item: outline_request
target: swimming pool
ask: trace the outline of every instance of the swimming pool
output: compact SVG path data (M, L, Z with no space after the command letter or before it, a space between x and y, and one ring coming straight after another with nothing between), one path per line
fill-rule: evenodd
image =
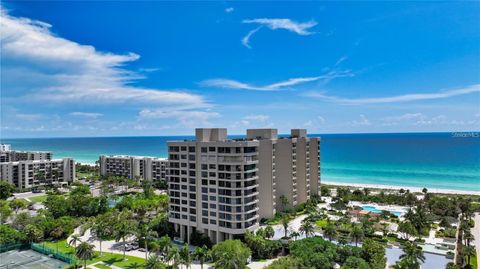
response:
M379 213L379 214L384 210L381 210L377 208L374 206L361 206L361 207L363 210L367 210L375 213ZM398 217L401 216L402 212L398 211L385 210L388 211L394 215Z

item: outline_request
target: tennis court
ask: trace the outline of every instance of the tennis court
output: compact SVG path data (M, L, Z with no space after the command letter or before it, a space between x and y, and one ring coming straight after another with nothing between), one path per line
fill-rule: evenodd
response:
M15 268L20 269L54 269L63 268L69 265L64 262L32 250L11 250L6 252L0 253L0 269L11 269Z

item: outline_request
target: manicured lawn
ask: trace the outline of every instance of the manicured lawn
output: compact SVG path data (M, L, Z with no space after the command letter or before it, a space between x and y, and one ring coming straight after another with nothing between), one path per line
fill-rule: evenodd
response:
M123 268L135 269L136 268L143 268L144 259L142 258L127 255L125 260L122 259L124 255L120 254L108 253L103 252L101 257L99 256L100 252L96 251L96 258L87 261L87 264L90 264L102 261L108 264ZM58 246L58 251L67 254L74 255L75 251L73 247L69 246L66 241L67 240L62 240L57 243L53 242L44 242L45 246L57 251L57 244Z
M37 196L29 198L30 201L40 203L44 202L47 198L47 195L39 195L41 196Z
M321 228L322 228L326 227L328 223L327 220L318 220L316 223L317 226Z

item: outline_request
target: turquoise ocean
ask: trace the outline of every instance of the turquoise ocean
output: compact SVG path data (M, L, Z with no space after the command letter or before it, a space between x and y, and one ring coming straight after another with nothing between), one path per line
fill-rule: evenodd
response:
M477 133L466 133L462 134L450 133L392 133L390 134L317 134L309 135L321 137L321 180L327 182L368 184L413 187L424 187L438 189L472 191L480 191L480 138ZM23 150L35 150L52 151L55 158L66 157L73 157L77 162L94 164L101 154L143 155L148 156L167 157L167 149L166 142L170 140L194 139L190 136L167 136L143 137L95 137L0 139L1 143L11 144L14 149Z

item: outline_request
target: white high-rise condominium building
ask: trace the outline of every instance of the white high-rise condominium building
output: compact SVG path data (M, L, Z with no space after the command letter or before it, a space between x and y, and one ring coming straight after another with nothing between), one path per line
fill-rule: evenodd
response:
M317 194L320 182L319 171L319 139L306 137L306 130L294 129L290 137L278 138L276 129L257 129L247 130L247 139L227 139L227 130L222 128L213 129L196 129L196 139L192 141L168 141L169 159L168 176L170 201L169 221L173 223L182 240L189 241L191 233L196 230L209 236L213 243L241 236L248 230L256 229L261 218L272 217L277 210L303 203L313 194ZM280 199L283 194L287 199L287 204L281 204Z
M100 171L100 175L105 176L120 176L132 179L137 179L155 181L165 181L167 169L166 168L168 163L167 159L141 156L125 156L121 155L109 156L101 155L99 159Z
M52 152L24 151L20 151L12 150L10 146L3 144L0 148L0 180L4 180L14 185L21 190L47 185L56 185L58 186L68 184L75 180L75 162L72 158L52 159Z

